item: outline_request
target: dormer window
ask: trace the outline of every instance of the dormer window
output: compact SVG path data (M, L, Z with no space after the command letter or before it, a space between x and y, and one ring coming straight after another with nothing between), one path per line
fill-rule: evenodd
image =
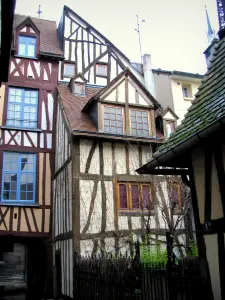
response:
M148 117L148 113L147 111L137 110L132 109L131 111L130 109L131 123L131 134L135 136L149 136L149 126Z
M73 63L69 63L65 62L64 65L64 77L71 77L71 78L75 76L75 64Z
M101 76L107 76L107 65L105 64L96 64L96 75Z
M175 128L175 125L173 121L166 121L166 131L167 137L171 137L169 136L174 132Z
M84 95L85 93L85 87L84 83L79 83L75 82L75 94L80 95Z
M106 132L116 134L123 134L123 108L111 106L104 106L104 132Z
M31 58L35 58L36 56L36 37L27 36L19 35L18 55Z

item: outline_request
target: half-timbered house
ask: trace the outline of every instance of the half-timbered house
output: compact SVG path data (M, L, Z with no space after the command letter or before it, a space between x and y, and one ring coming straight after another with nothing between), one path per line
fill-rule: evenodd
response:
M32 18L20 15L15 15L8 83L2 86L0 92L0 139L1 143L0 152L1 187L0 196L0 258L3 262L0 269L1 283L7 291L16 288L22 288L42 296L49 291L52 272L51 251L52 253L51 238L52 176L54 172L54 162L55 120L56 108L54 94L57 85L59 60L64 57L58 41L56 23L51 21Z
M57 295L63 295L72 299L73 295L73 255L75 251L85 254L97 253L99 251L114 252L120 252L132 251L130 244L132 235L138 236L145 232L146 220L150 215L151 231L153 240L165 240L166 225L163 221L158 209L153 203L152 176L139 176L135 170L150 159L153 151L157 145L163 143L165 136L169 136L176 124L176 116L169 107L164 111L159 103L151 93L151 78L144 78L130 63L127 57L101 34L69 8L64 6L61 22L58 27L61 46L64 50L65 61L60 62L58 96L56 146L56 159L54 185L54 214L53 218L54 250L54 262L56 278L55 285ZM162 193L167 197L166 182L161 178ZM180 237L184 232L183 226L180 230ZM151 76L150 68L147 67L147 73ZM179 190L176 195L179 199Z

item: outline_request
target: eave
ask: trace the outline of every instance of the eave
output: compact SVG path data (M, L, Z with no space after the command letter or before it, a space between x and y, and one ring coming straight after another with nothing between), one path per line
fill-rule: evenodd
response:
M152 174L163 175L162 169L163 170L166 168L171 168L169 172L172 176L174 168L176 171L176 175L182 175L184 169L188 169L189 165L189 154L192 149L196 147L208 138L223 128L225 128L225 117L221 117L223 118L219 119L203 129L197 132L190 137L164 152L160 153L162 154L156 152L153 159L144 165L140 168L136 170L137 173L142 174Z
M126 142L124 141L131 142L139 142L148 144L151 143L157 143L159 144L164 142L164 140L159 138L151 138L137 137L125 135L121 135L109 134L98 132L83 131L77 130L73 130L72 132L73 136L80 137L91 138L95 139L99 139L109 141L117 141Z

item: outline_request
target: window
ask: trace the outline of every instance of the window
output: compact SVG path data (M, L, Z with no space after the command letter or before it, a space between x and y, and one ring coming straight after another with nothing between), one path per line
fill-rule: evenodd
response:
M143 111L135 110L131 109L133 110L130 110L131 122L131 134L137 136L149 136L149 128L148 117L148 113L147 111Z
M153 209L152 189L150 184L141 183L118 183L118 205L119 209L146 209L150 210Z
M192 91L190 83L189 85L183 85L182 87L183 97L186 98L192 98Z
M122 108L115 107L111 106L104 106L104 132L107 132L115 134L123 134L123 112Z
M3 160L2 183L2 189L1 202L16 202L31 203L35 202L36 177L36 155L32 154L27 154L12 152L4 152Z
M67 77L74 77L75 75L75 64L69 63L64 63L64 76Z
M174 208L181 208L182 204L181 197L181 191L180 187L178 183L171 183L168 189L168 192L169 200L172 206L173 204L174 206Z
M170 137L171 133L172 134L175 129L174 122L172 121L166 121L166 129L167 137Z
M96 74L102 76L107 76L107 65L99 64L97 64L96 67L97 71L96 69Z
M6 125L18 127L33 128L37 128L37 119L38 97L38 91L34 90L25 89L19 88L15 88L11 87L9 88L8 101L7 116Z
M22 56L34 58L36 57L36 39L35 37L23 36L20 35L19 38L19 47L18 54Z
M85 93L84 84L82 83L75 83L75 94L82 95L86 94Z

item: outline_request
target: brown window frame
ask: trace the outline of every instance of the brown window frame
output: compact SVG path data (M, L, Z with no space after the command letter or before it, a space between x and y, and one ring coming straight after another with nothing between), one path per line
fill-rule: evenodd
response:
M75 94L76 95L84 96L85 94L85 84L81 82L76 82L75 80L74 84L74 88ZM82 86L82 93L76 93L76 86Z
M123 211L146 211L153 210L153 207L152 207L154 203L153 198L153 190L152 185L151 183L147 183L141 182L143 183L137 182L117 182L116 185L117 200L118 210ZM126 186L127 204L127 208L121 208L120 199L120 185L124 185ZM132 197L132 192L131 188L135 185L138 186L139 200L139 207L137 208L133 208ZM143 186L148 186L149 190L150 200L150 209L146 207L143 207ZM141 205L142 203L142 207Z
M176 182L171 183L172 186L169 188L169 192L172 192L172 190L174 187L177 191L178 195L178 201L175 207L175 209L178 209L182 208L182 200L181 193L181 189L180 185ZM173 199L170 199L170 203L171 201ZM171 197L171 195L168 196Z
M149 111L145 109L135 108L129 108L129 113L130 125L129 123L130 127L130 133L132 136L145 137L150 137L151 135L151 130L150 125L151 123ZM131 111L140 112L145 112L147 114L147 118L148 124L147 122L148 128L148 135L136 135L138 134L134 135L132 132L132 120ZM143 124L145 123L141 122L143 123L138 123L137 120L137 113L135 117L136 119L136 125L138 124L142 124L142 128L141 130L143 134ZM139 128L136 128L136 132L137 130ZM141 118L143 119L142 116Z
M125 122L124 107L122 106L118 106L106 104L105 104L103 105L102 106L102 128L103 132L111 134L116 134L120 135L125 133ZM116 133L105 131L105 107L117 109L119 109L117 108L121 109L122 113L122 133L117 133L116 131ZM112 128L111 127L110 124L108 127ZM119 127L114 127L117 128L121 128ZM108 120L107 118L106 120ZM113 119L112 121L114 121Z

